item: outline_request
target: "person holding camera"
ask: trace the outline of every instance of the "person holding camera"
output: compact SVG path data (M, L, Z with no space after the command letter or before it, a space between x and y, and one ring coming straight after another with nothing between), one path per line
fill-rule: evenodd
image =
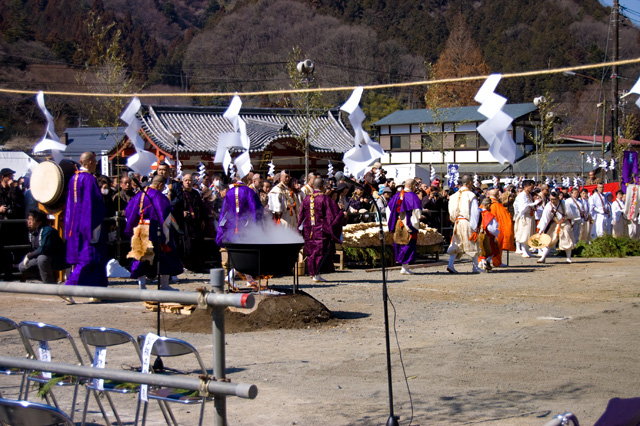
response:
M25 240L26 233L24 225L18 224L2 224L2 221L9 219L24 219L25 211L25 204L24 195L14 178L15 171L8 168L3 168L0 172L0 273L2 273L4 281L10 281L13 279L12 272L12 267L13 261L11 253L4 252L4 245L14 245L19 244Z
M364 188L364 192L366 196L371 196L375 193L377 193L380 184L384 184L386 181L386 172L382 168L381 163L377 162L372 166L371 170L364 174L364 180L365 181Z

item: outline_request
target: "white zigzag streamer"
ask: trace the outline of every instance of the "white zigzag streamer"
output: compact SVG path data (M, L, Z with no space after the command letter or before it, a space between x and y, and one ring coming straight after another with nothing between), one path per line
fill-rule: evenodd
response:
M631 89L630 92L640 95L640 77ZM636 102L636 104L640 109L640 98L638 98Z
M61 142L55 131L53 119L52 115L45 106L44 95L43 91L39 91L36 97L36 101L47 121L44 135L38 143L34 146L33 151L35 153L41 152L47 150L51 150L52 155L56 163L59 163L63 158L61 152L66 150L67 146Z
M250 172L252 167L249 154L250 140L247 134L245 121L238 116L242 105L242 102L239 96L235 95L232 100L228 108L223 115L232 124L234 131L219 134L218 139L218 143L214 160L214 164L222 164L226 174L229 174L230 167L232 163L231 155L229 149L244 149L245 151L237 157L233 162L241 179Z
M127 106L119 118L128 125L125 132L135 149L137 153L127 159L127 166L140 175L149 175L152 171L151 166L157 161L157 157L150 152L144 150L144 142L138 133L142 125L136 115L142 105L138 97L134 97Z
M513 119L503 112L503 108L508 100L494 92L501 78L501 74L491 74L485 81L474 98L481 105L477 110L488 119L476 128L490 146L489 151L495 160L503 164L507 162L511 164L515 163L516 147L515 143L507 131Z
M342 105L340 109L348 113L350 122L354 131L354 147L345 153L343 157L343 161L345 165L356 178L362 177L366 168L372 161L384 156L385 153L379 143L372 141L367 133L363 130L362 123L366 117L359 104L363 91L363 87L357 87L352 93L349 99Z

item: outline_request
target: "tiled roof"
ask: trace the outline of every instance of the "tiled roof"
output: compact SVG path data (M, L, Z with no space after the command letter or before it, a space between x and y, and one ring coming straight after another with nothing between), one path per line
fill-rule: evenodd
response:
M109 152L115 148L118 140L122 140L125 134L125 127L81 127L79 128L67 128L65 131L65 136L67 147L64 153L65 157L78 161L82 153L89 151L94 152L99 156L103 150Z
M142 108L138 114L145 132L161 149L171 152L175 151L175 140L172 133L181 133L179 151L184 153L197 152L215 153L219 134L233 131L231 123L223 117L226 107L153 106L152 106L148 105ZM306 117L288 109L270 108L241 108L240 115L247 123L247 131L251 142L250 152L264 151L271 142L284 138L294 138L305 134ZM340 120L338 110L331 110L324 115L313 118L309 127L310 151L319 152L342 153L353 147L353 137Z
M583 168L582 158L578 150L557 150L549 153L546 159L544 167L544 175L563 175L568 176L582 173ZM517 175L523 174L536 175L536 170L540 171L540 166L539 161L535 155L531 154L517 161L513 166L513 172ZM590 165L584 162L584 170L587 171L592 169Z
M423 124L444 123L475 122L486 121L486 117L478 112L478 106L461 107L445 108L439 109L437 114L433 114L433 110L425 109L399 110L373 123L374 126L389 125ZM537 110L533 103L527 103L525 104L509 104L504 106L503 111L513 119L522 117Z
M564 139L564 140L580 142L590 144L594 144L601 145L603 137L600 135L561 135L555 139ZM640 146L640 141L631 139L618 138L618 144L624 145L628 144L632 146ZM611 136L605 136L604 138L605 144L611 143Z

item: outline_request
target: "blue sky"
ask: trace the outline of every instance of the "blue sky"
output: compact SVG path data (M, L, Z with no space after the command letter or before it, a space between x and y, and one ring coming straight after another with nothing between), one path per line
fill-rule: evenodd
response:
M619 0L619 3L623 10L622 11L623 14L631 19L632 23L636 26L640 26L640 0ZM599 0L601 4L608 6L612 6L614 0ZM628 10L625 12L624 7Z
M626 7L634 9L636 8L640 8L640 0L619 0L619 4ZM600 3L604 4L608 6L612 6L613 2L613 0L600 0Z

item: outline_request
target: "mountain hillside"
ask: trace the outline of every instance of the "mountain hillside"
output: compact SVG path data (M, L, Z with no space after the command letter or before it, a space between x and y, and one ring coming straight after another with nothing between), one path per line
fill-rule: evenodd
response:
M472 41L489 71L505 73L599 62L612 59L611 10L594 0L332 0L0 0L0 87L12 89L34 89L88 92L179 92L271 90L292 87L291 62L309 57L317 63L312 85L331 87L405 82L430 78L452 33L461 30L454 22L465 22L464 37ZM583 71L586 77L557 75L503 80L497 90L513 103L530 101L537 95L548 94L574 116L574 132L591 134L598 119L597 103L610 94L610 70ZM116 122L121 101L49 96L46 103L55 116L57 129L78 125L98 125ZM41 134L43 119L31 96L0 94L0 142L36 140ZM365 106L370 119L376 119L398 108L425 108L425 87L387 89L366 93ZM622 17L620 31L620 58L640 57L639 30ZM300 97L266 96L242 99L246 105L296 105ZM226 104L229 99L193 98L152 99L158 103ZM639 76L640 66L629 66L619 69L621 89L628 89ZM335 106L346 98L348 92L327 93L318 103Z

